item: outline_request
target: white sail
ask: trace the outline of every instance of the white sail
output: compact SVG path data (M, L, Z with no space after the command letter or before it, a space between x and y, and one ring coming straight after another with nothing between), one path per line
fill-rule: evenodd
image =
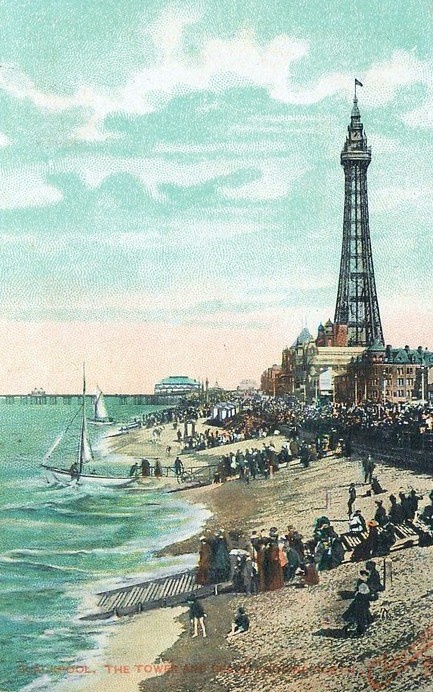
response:
M80 466L94 459L93 454L88 435L85 417L83 416L81 436L80 453Z
M64 432L62 432L55 440L50 448L43 457L44 461L48 460L51 456L62 440L64 436Z
M105 403L104 397L102 391L98 390L95 396L95 420L105 420L109 418Z

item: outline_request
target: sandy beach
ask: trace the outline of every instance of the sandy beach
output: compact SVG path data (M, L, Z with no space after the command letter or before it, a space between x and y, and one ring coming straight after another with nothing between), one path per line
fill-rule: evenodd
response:
M414 546L391 554L392 578L378 602L371 604L376 620L361 639L341 638L341 615L349 603L338 592L352 589L362 564L346 562L337 569L321 573L320 585L299 590L292 586L250 597L233 594L210 597L203 602L207 615L208 638L190 638L186 608L153 611L126 619L115 630L101 656L101 664L86 689L105 690L189 691L203 689L217 692L256 689L291 692L299 689L336 692L375 690L431 689L429 679L433 666L433 624L430 614L433 592L431 582L433 547ZM356 483L358 495L356 505L368 520L375 512L374 497L365 496L366 486L362 484L361 463L355 457L349 460L330 457L314 462L306 470L295 461L268 480L258 479L247 484L238 480L181 491L184 501L204 504L212 512L205 529L241 530L247 538L251 530L276 526L284 533L290 523L307 539L311 537L314 519L326 513L339 534L347 530L347 489L350 482ZM388 494L413 487L426 498L433 485L431 477L377 462L376 474L387 492L380 496L388 507ZM249 632L228 642L225 638L238 603L245 605L251 621ZM133 433L118 452L141 457L148 445L149 431L141 430ZM252 446L251 440L194 454L191 458L195 463L208 463L209 458L218 457L226 450ZM198 551L198 534L161 551L172 555ZM157 672L149 664L165 661L167 672L160 677L149 677ZM158 450L162 455L174 431L165 429ZM128 672L112 673L105 665L127 666ZM278 450L285 438L278 435L274 440ZM377 558L378 568L383 569L383 558ZM141 663L148 667L135 669Z

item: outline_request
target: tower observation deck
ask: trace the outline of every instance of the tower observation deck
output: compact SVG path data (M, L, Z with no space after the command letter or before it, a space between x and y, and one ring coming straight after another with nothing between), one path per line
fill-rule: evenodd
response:
M352 112L346 140L340 157L345 176L345 194L342 249L338 290L334 321L336 325L344 325L347 329L347 342L349 346L370 346L375 342L384 343L375 282L370 236L367 189L367 169L371 160L371 148L367 146L367 139L361 120L356 93L356 82Z

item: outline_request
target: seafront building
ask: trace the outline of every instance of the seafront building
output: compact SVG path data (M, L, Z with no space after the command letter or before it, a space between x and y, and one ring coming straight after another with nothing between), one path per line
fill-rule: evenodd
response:
M433 366L433 354L419 346L418 349L385 347L375 281L369 224L367 185L367 170L371 160L371 149L368 145L358 106L356 87L350 122L340 159L345 177L343 236L338 287L334 321L319 325L316 338L305 327L294 343L283 350L280 364L274 364L261 375L261 390L268 395L289 395L306 402L328 397L336 401L357 402L364 400L401 402L428 398L429 386L429 368Z
M170 376L163 379L154 385L154 394L158 396L176 396L180 397L189 396L194 393L200 395L202 391L202 386L199 381L185 376Z

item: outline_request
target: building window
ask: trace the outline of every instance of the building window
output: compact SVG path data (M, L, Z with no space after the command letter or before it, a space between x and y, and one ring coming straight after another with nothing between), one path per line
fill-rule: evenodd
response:
M405 382L404 383L404 378L398 378L397 382L397 386L404 386Z
M407 374L413 374L413 369L412 367L408 367L407 370Z
M403 375L404 373L404 368L402 367L398 367L397 370L397 375Z

